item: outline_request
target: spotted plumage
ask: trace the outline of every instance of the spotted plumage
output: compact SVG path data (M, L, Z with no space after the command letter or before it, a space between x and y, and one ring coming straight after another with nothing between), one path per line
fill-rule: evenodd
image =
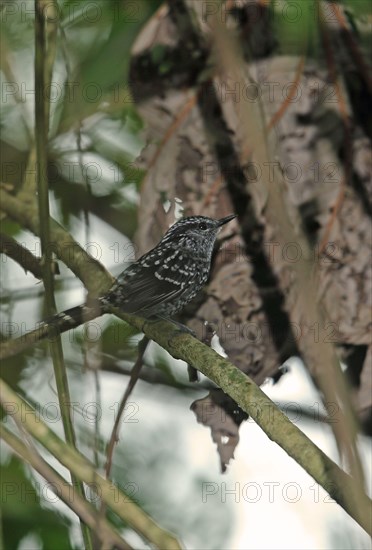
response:
M229 216L220 220L215 220L201 216L194 216L182 219L174 224L167 232L157 246L144 255L118 277L117 281L109 292L102 300L103 305L119 307L124 312L139 315L145 317L171 317L189 303L205 284L209 275L213 248L217 234L221 226L231 220L235 216Z
M113 306L126 313L138 315L147 318L170 318L192 300L205 284L209 275L213 249L219 229L235 217L231 215L217 221L203 216L192 216L180 220L170 227L157 246L145 254L121 273L108 293L100 297L96 306L82 305L62 312L49 321L57 330L60 325L62 331L76 326L90 319L106 312Z

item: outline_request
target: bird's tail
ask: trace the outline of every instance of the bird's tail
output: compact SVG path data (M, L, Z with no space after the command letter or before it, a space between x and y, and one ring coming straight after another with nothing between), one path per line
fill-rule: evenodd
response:
M67 331L75 328L86 322L91 320L105 313L107 309L100 298L87 304L84 304L68 309L49 318L39 323L36 329L26 333L22 337L15 340L9 339L1 345L0 354L0 359L12 356L28 348L34 344L46 338L52 341L60 334Z
M52 337L53 334L60 334L68 330L74 329L82 324L91 320L101 315L105 312L104 307L100 299L94 301L94 303L88 304L83 304L63 311L42 322L37 329L42 332L47 331Z

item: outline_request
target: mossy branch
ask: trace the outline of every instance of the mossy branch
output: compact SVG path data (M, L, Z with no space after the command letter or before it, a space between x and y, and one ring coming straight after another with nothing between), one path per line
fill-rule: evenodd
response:
M175 334L173 324L165 322L154 323L114 310L116 315L145 333L148 338L156 342L171 354L174 358L183 360L197 369L215 383L255 420L271 440L275 442L327 491L334 500L369 533L372 533L370 518L372 514L372 502L364 492L354 490L354 480L321 451L308 437L295 426L249 377L214 351L188 334ZM88 279L85 270L89 271L89 278L92 282L96 276L95 288L98 293L104 293L111 284L112 278L98 262L89 259L81 248L77 255L81 262L73 264L77 274L83 281ZM4 210L13 217L13 213L19 218L23 217L32 222L29 226L34 228L36 233L38 227L28 213L21 213L22 202L2 191L0 195L6 198ZM21 337L2 344L3 357L12 345L14 351L22 351L22 343L26 337ZM50 228L55 228L56 241L60 235L64 242L73 241L67 232L53 221ZM71 267L68 256L63 253L64 247L58 247L59 257ZM35 338L36 331L30 333ZM28 346L33 341L31 336ZM98 280L102 285L100 290ZM44 337L49 336L45 332Z
M127 524L128 524L142 537L162 550L174 550L181 549L178 541L170 534L162 529L148 516L120 489L112 483L101 476L95 469L94 465L76 450L60 439L41 419L34 409L14 392L4 381L0 380L0 401L5 411L33 437L78 478L90 486L111 509Z
M50 218L50 238L49 245L57 257L66 264L77 277L81 280L88 291L93 295L97 295L108 290L114 281L114 279L101 263L96 260L86 252L58 222ZM29 230L36 235L40 237L40 226L38 209L35 203L34 197L20 198L13 196L5 191L4 189L0 189L0 200L1 210L25 229Z
M47 173L48 163L49 128L50 116L50 103L45 91L51 85L56 50L57 30L57 5L55 1L35 0L35 59L34 63L35 77L35 132L37 197L42 255L43 280L45 289L45 299L46 313L48 317L56 313L56 307L54 295L53 252L51 245L51 234L49 204L49 185ZM50 344L50 351L52 359L63 426L66 440L72 447L76 447L76 441L74 427L72 420L68 381L60 335ZM93 550L93 543L90 529L85 522L80 521L80 525L84 542L84 547L88 550ZM81 499L86 499L83 482L71 472L71 478Z
M354 479L346 473L318 447L295 425L288 418L275 404L249 377L223 357L207 346L190 335L182 333L175 335L174 326L168 322L151 323L135 318L130 319L118 312L114 313L143 330L147 337L155 341L170 353L174 358L183 360L201 372L214 382L242 408L262 429L271 440L276 443L322 486L333 499L370 534L372 534L371 518L372 514L372 501L364 492L356 491Z
M74 486L70 484L47 463L36 451L25 444L15 435L3 425L0 424L0 437L8 444L10 448L22 458L25 462L30 464L48 483L48 487L78 515L96 534L97 538L101 541L103 547L113 547L123 550L132 550L132 548L117 532L105 518L100 518L96 510L79 495L75 490Z

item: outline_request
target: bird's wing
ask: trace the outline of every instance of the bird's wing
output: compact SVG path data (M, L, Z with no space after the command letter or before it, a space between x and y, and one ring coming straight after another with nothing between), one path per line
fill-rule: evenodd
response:
M189 265L184 256L180 255L177 250L172 248L167 250L162 250L158 256L156 250L150 252L132 265L118 278L118 282L107 297L111 303L126 313L140 314L144 311L152 310L161 304L176 300L183 292L185 285L192 284L195 276L194 270L190 269Z

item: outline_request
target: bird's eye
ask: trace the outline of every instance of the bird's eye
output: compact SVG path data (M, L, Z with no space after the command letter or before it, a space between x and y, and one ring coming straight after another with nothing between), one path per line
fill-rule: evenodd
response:
M199 229L202 230L207 230L208 227L207 226L206 222L200 222L199 225Z

